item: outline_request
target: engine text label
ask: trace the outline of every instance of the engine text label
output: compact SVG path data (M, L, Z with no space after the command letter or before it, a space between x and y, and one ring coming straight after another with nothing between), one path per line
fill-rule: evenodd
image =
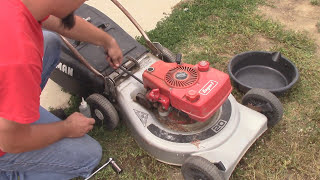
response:
M199 91L199 94L206 95L208 95L212 90L213 89L218 85L218 82L211 80Z

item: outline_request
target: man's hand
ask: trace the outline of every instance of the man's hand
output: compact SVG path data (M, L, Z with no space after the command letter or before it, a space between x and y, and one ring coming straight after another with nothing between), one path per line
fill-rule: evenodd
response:
M123 57L122 52L117 43L115 39L111 38L113 39L106 41L105 45L103 46L106 52L107 56L107 60L111 66L115 69L117 68L121 65Z
M77 112L71 115L65 120L51 123L37 124L22 124L2 118L0 116L0 149L5 152L12 153L17 153L26 152L43 148L62 139L66 137L79 137L83 136L91 130L95 121L94 119L85 117L85 116Z
M95 122L96 121L92 118L88 118L78 112L76 112L72 114L65 120L66 131L67 129L66 136L71 138L82 137L92 129Z

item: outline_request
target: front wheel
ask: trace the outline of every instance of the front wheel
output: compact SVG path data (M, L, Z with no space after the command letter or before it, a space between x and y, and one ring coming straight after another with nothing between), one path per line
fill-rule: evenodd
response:
M117 126L119 122L119 117L117 112L113 105L109 102L107 98L106 99L103 95L97 94L91 94L86 100L90 107L91 112L91 116L96 120L96 124L101 125L107 130L112 130L117 127Z
M192 156L188 158L187 158L183 165L182 164L181 171L183 176L185 180L223 180L225 179L222 174L220 170L212 163L206 159L198 156Z
M267 124L269 128L274 126L275 125L282 119L283 113L283 107L279 99L273 94L267 90L266 89L262 89L254 88L247 92L244 96L242 100L242 104L265 115L266 116L268 120Z

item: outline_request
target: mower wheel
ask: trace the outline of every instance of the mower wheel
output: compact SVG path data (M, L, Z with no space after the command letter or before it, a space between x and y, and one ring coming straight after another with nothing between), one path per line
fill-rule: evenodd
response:
M86 100L90 107L91 111L91 116L96 120L96 124L98 125L102 125L106 130L113 130L118 125L119 121L119 117L117 112L113 105L109 102L109 100L102 95L98 94L91 94Z
M163 60L163 61L168 62L175 62L176 60L176 55L173 53L168 49L160 44L160 43L155 42L153 43L156 48L161 52L160 58L164 59Z
M246 93L242 99L242 104L265 115L266 116L268 120L267 125L269 128L274 126L275 125L282 119L283 113L283 107L279 99L273 94L269 91L265 89L252 88L254 89L252 89Z
M183 176L185 180L223 180L225 179L222 174L220 170L212 163L206 159L198 156L192 156L188 158L187 158L183 165L182 164L181 171Z

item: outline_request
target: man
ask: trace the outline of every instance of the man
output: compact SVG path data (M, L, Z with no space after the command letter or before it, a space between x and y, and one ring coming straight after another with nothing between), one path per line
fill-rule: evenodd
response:
M42 28L56 32L70 38L91 43L102 46L108 55L107 60L112 67L117 68L122 60L122 53L114 38L79 17L73 16L73 12L86 0L7 0L1 1L0 12L0 21L1 25L0 36L0 154L0 179L41 180L58 180L69 179L80 176L85 177L89 176L94 168L99 164L102 154L100 145L85 133L93 129L94 119L86 117L79 113L72 114L66 120L62 121L41 107L39 103L40 94L46 83L51 72L58 63L61 43L57 35L47 31L42 32Z

